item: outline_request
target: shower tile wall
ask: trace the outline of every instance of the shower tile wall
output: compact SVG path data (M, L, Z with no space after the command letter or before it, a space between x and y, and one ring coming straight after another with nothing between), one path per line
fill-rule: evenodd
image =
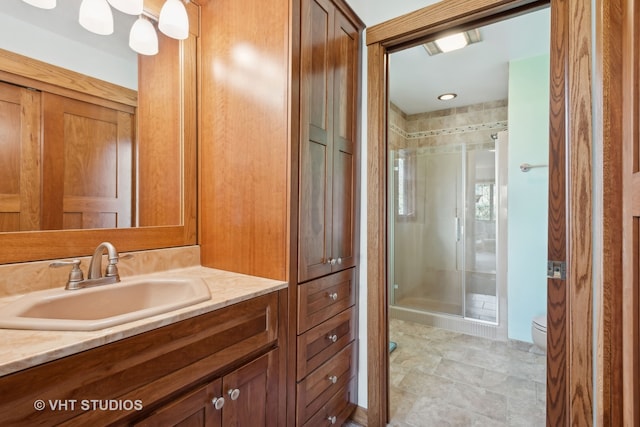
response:
M405 113L392 103L388 112L389 128L388 138L390 150L413 149L442 152L457 151L461 145L476 144L492 144L491 134L507 129L507 117L508 109L506 99L467 106L409 115ZM415 309L462 314L459 290L437 284L445 281L436 278L437 274L431 275L436 283L428 285L433 295L425 295L425 284L416 278L420 273L403 267L403 271L397 271L395 275L399 287L395 292L395 304ZM496 319L495 287L495 275L479 273L468 271L466 279L466 315L478 319L491 321ZM426 255L424 248L401 244L394 247L396 259L410 259L420 252ZM397 238L406 232L420 234L419 230L408 231L406 219L396 222ZM414 226L420 228L421 214L417 213ZM439 157L440 162L444 162L445 157ZM443 191L454 191L443 187ZM453 167L441 164L440 167ZM422 266L416 265L418 271Z
M415 148L433 146L443 146L451 144L463 144L481 141L490 141L491 134L506 129L507 125L508 104L506 99L424 113L408 115L392 103L389 112L389 122L391 131L389 135L389 145L392 150L403 148Z

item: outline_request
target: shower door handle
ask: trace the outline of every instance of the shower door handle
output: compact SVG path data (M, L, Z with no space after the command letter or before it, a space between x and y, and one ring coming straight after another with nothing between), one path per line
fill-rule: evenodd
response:
M460 218L456 216L455 219L455 230L456 242L460 242L461 238L461 227Z

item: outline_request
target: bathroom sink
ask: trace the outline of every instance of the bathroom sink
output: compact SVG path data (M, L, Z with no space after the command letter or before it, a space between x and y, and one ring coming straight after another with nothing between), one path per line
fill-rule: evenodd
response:
M202 279L196 278L126 279L117 283L76 290L57 289L34 292L18 299L0 309L0 328L40 330L64 330L87 331L101 329L167 312L209 300L211 296L207 285Z

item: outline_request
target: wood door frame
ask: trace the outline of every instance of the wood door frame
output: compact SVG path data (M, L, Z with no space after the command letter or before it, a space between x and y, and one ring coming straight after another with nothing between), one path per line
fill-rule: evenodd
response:
M567 262L567 280L548 280L547 425L593 425L592 308L593 279L592 194L591 4L580 0L445 0L438 3L367 29L368 63L368 155L367 245L368 367L368 426L385 425L388 420L388 351L386 199L387 195L386 156L387 61L388 53L417 44L425 38L447 30L471 28L551 4L551 30L549 208L549 259Z

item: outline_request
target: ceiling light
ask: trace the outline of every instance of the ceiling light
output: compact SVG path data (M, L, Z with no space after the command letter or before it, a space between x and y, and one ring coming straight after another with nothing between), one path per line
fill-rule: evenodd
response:
M159 19L159 24L158 28L166 35L175 39L182 40L186 39L189 34L189 25L188 16L184 4L179 0L167 0L164 4L160 12Z
M112 34L114 30L113 15L110 7L106 0L82 0L79 12L79 23L87 30L100 35L108 35Z
M453 93L445 93L447 94L443 94L437 97L439 100L446 101L451 100L457 97L457 94Z
M44 9L52 9L56 7L56 0L24 0L22 1L26 3L33 6Z
M450 52L481 41L480 33L478 29L474 29L463 32L449 35L423 44L423 46L430 56L442 53Z
M143 10L143 0L108 0L109 4L114 8L126 14L133 15L138 15L142 14Z
M145 55L154 55L158 53L158 40L156 31L151 22L141 16L133 25L130 32L129 43L130 48L136 52Z
M468 45L468 41L464 33L458 33L443 37L435 40L435 43L441 52L445 53L449 52L463 48Z

